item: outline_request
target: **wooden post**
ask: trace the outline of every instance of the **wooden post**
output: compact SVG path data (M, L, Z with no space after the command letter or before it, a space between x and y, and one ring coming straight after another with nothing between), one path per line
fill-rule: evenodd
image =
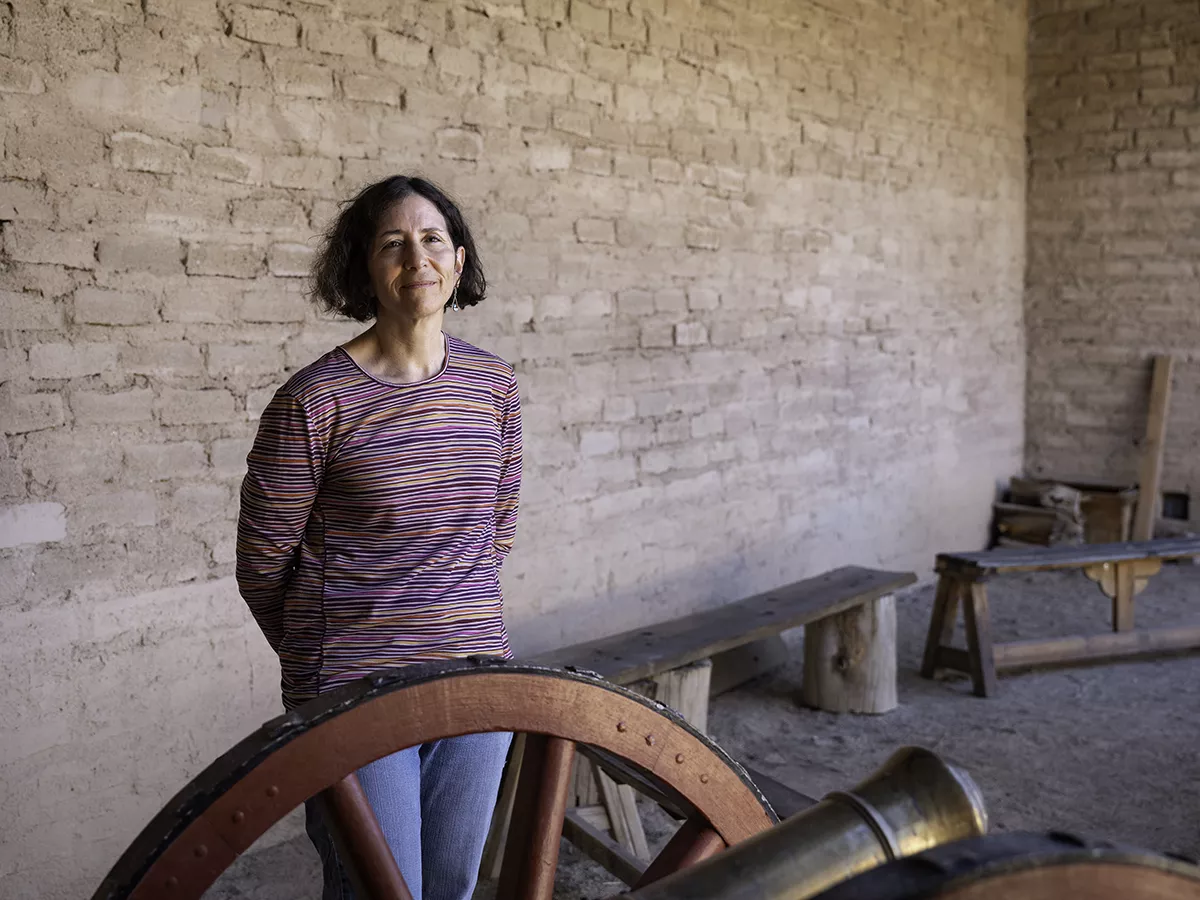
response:
M802 702L811 707L836 712L883 713L897 707L896 614L894 596L887 595L872 602L868 602L805 626L805 648Z
M1139 471L1138 494L1132 537L1132 541L1143 541L1152 539L1160 498L1160 489L1168 409L1170 400L1173 365L1173 356L1156 356L1154 364L1148 418Z

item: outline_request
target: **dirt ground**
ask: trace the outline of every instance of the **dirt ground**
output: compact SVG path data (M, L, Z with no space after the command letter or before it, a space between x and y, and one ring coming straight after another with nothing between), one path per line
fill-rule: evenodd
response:
M916 675L933 597L926 585L898 602L900 708L881 716L842 716L804 709L796 703L802 671L799 647L793 664L713 701L710 713L710 734L735 758L814 797L849 786L871 773L895 748L920 744L963 766L978 781L988 805L992 830L1056 830L1200 857L1200 653L1144 662L1050 670L1001 677L999 695L985 700L971 696L966 679L929 682ZM989 587L995 640L1101 632L1108 628L1109 601L1079 573L1040 573L999 578ZM311 848L303 837L242 858L205 896L214 900L316 900L320 895L318 866ZM1200 566L1167 567L1137 600L1137 625L1151 626L1200 621ZM623 886L564 843L555 900L614 896ZM650 815L647 824L652 843L665 841L667 817ZM480 898L491 892L482 884Z

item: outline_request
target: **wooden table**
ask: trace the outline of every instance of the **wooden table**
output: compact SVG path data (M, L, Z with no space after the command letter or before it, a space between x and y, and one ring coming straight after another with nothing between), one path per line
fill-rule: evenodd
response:
M966 672L971 676L975 695L985 697L995 692L997 672L1045 665L1147 656L1167 652L1200 648L1200 625L1179 625L1167 628L1134 630L1134 598L1161 569L1163 561L1200 556L1200 539L1189 538L1072 546L938 554L936 564L939 580L920 674L931 679L939 668ZM1112 633L993 644L991 636L986 581L996 574L1080 568L1112 601ZM960 604L963 609L967 650L950 646Z

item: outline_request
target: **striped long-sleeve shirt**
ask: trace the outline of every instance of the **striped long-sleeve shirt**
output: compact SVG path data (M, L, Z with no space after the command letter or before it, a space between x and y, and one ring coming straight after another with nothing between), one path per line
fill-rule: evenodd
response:
M520 399L513 370L506 362L459 339L446 336L446 363L437 375L419 383L393 384L373 378L338 347L295 374L275 395L262 416L241 492L236 571L240 592L281 662L284 703L289 709L338 684L380 668L479 654L510 656L498 573L515 537L521 469Z

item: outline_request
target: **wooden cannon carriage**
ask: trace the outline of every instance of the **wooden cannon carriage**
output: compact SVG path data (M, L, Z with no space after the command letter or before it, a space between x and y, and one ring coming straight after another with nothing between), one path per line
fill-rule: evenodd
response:
M379 672L336 690L268 723L223 755L174 797L131 844L95 893L92 900L195 900L269 827L311 796L322 796L340 853L361 900L405 900L410 896L354 773L371 760L428 741L490 730L526 733L525 754L496 895L499 900L550 900L574 759L577 749L592 756L612 774L651 796L683 823L639 879L631 896L646 900L681 900L685 898L814 897L837 884L954 840L981 834L987 824L977 789L966 775L916 747L898 752L876 776L780 823L768 799L734 760L670 709L590 674L482 658ZM1173 862L1156 868L1192 892L1120 895L1200 899L1200 871ZM956 894L964 899L1015 896L985 892Z

